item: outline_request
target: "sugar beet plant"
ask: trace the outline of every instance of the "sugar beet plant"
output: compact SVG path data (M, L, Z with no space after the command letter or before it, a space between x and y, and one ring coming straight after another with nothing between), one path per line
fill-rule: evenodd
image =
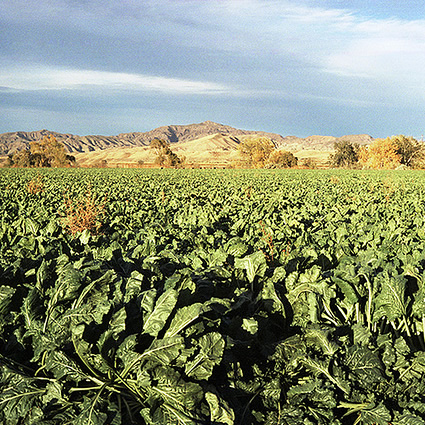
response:
M23 424L345 424L425 425L425 346L425 244L423 172L268 171L144 170L51 170L42 172L0 169L0 422L6 425ZM102 228L71 230L62 217L65 203L84 198L89 184L93 209L102 208ZM35 179L43 180L43 191L28 191L28 184Z

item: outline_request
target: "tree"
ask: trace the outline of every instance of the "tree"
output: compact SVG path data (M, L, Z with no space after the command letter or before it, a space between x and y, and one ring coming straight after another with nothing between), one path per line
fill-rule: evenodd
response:
M268 166L271 168L289 168L297 166L298 162L298 158L295 157L291 152L282 150L275 150L269 155L268 162Z
M45 136L39 141L30 142L30 151L34 158L35 166L40 167L62 167L71 165L71 163L75 162L75 158L67 154L65 146L52 135L48 136Z
M311 169L316 169L318 168L317 164L317 160L314 158L304 158L302 161L302 166Z
M400 163L409 167L415 167L421 165L425 158L425 151L424 144L418 141L412 137L407 137L403 135L400 135L391 137L391 141L395 144L397 153L400 157Z
M157 156L155 162L157 165L169 167L178 167L182 166L184 162L184 158L180 158L171 150L169 142L159 139L155 139L150 142L150 147L155 150Z
M240 155L242 159L242 164L243 164L249 167L259 168L263 168L265 166L270 155L276 148L272 141L270 139L263 137L258 138L254 138L245 140L239 144L238 149Z
M389 137L385 139L375 139L374 142L367 147L363 147L359 152L359 159L362 164L370 168L395 168L400 165L401 157L397 152L397 146L394 140Z
M34 141L30 143L30 150L20 151L14 154L11 159L14 166L19 167L64 167L72 165L75 163L75 157L67 154L65 146L52 135L48 136L44 136L40 141Z
M11 163L12 163L14 167L33 167L34 165L33 156L32 156L30 151L26 150L22 150L24 151L19 151L14 154L11 159Z
M336 167L351 167L358 162L358 158L359 146L350 142L342 140L342 141L334 143L334 147L335 153L332 155L330 155L330 160L331 166Z

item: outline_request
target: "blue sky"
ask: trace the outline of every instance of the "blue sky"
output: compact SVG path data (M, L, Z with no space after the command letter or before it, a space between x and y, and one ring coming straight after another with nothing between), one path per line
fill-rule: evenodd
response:
M420 138L425 132L425 6L422 0L79 0L1 0L0 8L0 132L48 129L54 131L84 135L93 134L114 135L122 132L147 131L163 125L196 123L210 120L244 129L269 131L303 137L315 134L336 136L364 133L377 137L405 134Z

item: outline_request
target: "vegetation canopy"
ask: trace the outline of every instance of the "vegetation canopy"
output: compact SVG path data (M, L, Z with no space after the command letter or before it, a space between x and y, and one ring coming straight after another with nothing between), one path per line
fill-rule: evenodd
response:
M51 136L44 136L41 140L32 142L30 144L30 149L17 152L8 158L7 166L22 167L69 167L75 163L75 158L67 153L64 145L60 142L58 142L54 136L50 135Z
M170 147L170 143L164 140L159 139L155 139L151 141L149 146L155 151L156 155L155 164L162 166L169 167L177 168L183 166L185 160L184 158L180 158L172 151Z
M425 145L412 137L407 137L403 135L399 135L380 139L376 139L368 146L361 146L345 141L338 142L334 144L335 153L328 157L331 167L360 168L389 169L395 168L401 165L412 168L423 168L425 159Z
M425 409L425 196L423 171L362 170L222 170L12 169L0 169L0 423L6 425L164 425L316 424L349 425L424 425Z
M240 143L238 148L241 159L236 165L249 168L288 168L295 167L298 161L296 157L290 152L282 150L277 150L273 142L269 139L265 137L258 138L252 138L244 140Z
M359 145L346 141L335 142L334 147L335 153L330 156L330 162L331 166L336 167L344 167L348 168L354 166L358 162L359 158L358 156L359 152Z

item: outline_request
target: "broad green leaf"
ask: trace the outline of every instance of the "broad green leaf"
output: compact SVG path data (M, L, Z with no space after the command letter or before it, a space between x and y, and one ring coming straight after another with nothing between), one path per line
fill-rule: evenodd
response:
M124 340L119 346L116 352L116 360L120 360L123 364L124 368L127 372L139 361L141 354L136 351L137 342L137 336L134 334L127 336ZM114 366L117 367L117 365Z
M347 354L346 361L349 368L361 381L368 385L379 383L385 381L382 365L377 354L371 351L368 347L362 346L350 346Z
M129 302L129 300L135 296L139 295L142 291L142 287L144 280L144 276L140 273L134 270L131 274L130 278L126 281L125 289L124 302Z
M61 384L57 381L51 381L46 384L46 391L45 395L42 396L42 401L46 404L52 401L55 402L60 402L64 399L62 399L62 394L63 388Z
M320 380L316 379L305 383L293 386L288 390L287 395L289 398L299 396L297 395L311 394L313 390L315 390L320 384Z
M26 233L30 233L36 236L38 232L40 226L39 225L36 221L28 217L26 218L25 219L25 227Z
M211 253L209 256L209 265L210 267L219 266L223 265L226 261L229 254L224 250L220 248Z
M50 262L49 262L44 259L43 260L40 266L37 270L36 275L36 286L41 290L48 279L51 273L50 266Z
M278 266L280 267L276 267L273 273L271 280L274 284L283 282L287 274L286 268L283 266Z
M91 238L91 234L89 230L88 229L84 229L79 236L79 238L80 242L84 245L87 245L89 242Z
M165 333L164 337L172 337L177 335L187 327L197 320L201 314L204 306L200 303L195 303L188 306L183 307L178 310L174 316L166 332Z
M21 313L24 319L25 325L27 330L31 331L35 327L35 323L34 323L37 319L41 319L43 310L42 298L40 293L38 289L34 286L29 292L27 296L24 300L21 307Z
M425 373L425 352L418 352L414 354L414 358L408 360L401 356L400 355L394 367L400 374L399 380L404 382L408 382L414 380L421 379Z
M155 307L155 305L157 294L157 290L153 288L151 289L143 292L141 296L141 300L140 304L141 308L144 312L144 315L147 316L151 315Z
M337 352L339 348L338 344L330 339L331 335L329 329L323 329L319 327L315 326L311 326L306 330L305 337L307 343L312 343L320 348L324 355L328 355L332 356Z
M203 417L201 417L192 410L187 409L176 406L166 402L164 403L160 403L158 407L154 410L152 414L142 410L141 415L148 425L161 425L165 424L170 425L197 425L203 422Z
M247 252L248 248L248 247L239 237L235 237L231 239L230 239L225 246L225 248L228 254L233 256L236 257L241 257Z
M279 313L284 317L286 316L284 304L279 297L276 291L274 283L270 280L265 280L263 284L262 290L259 296L264 302L266 310L270 313Z
M251 334L254 335L257 333L258 329L258 324L257 320L250 318L243 318L242 324L242 328Z
M425 285L422 285L419 290L415 293L414 297L414 301L412 307L412 313L417 317L421 318L425 316Z
M77 299L74 302L72 308L74 309L79 307L89 295L90 303L99 307L99 304L105 304L103 303L109 304L107 297L107 293L109 289L109 286L117 277L116 273L112 270L108 270L99 278L95 280L83 288Z
M367 346L372 338L372 334L370 330L365 326L361 323L355 323L352 327L353 336L354 344L364 345Z
M179 336L172 336L174 337L165 338L153 341L149 348L142 353L143 359L154 359L159 362L165 365L169 364L179 356L181 350L184 349L184 339Z
M264 255L261 251L257 251L249 255L242 258L235 258L235 268L240 269L245 269L247 276L249 282L252 283L256 276L263 277L267 269L267 263Z
M40 397L47 392L44 388L38 388L34 380L23 377L15 373L7 371L2 367L1 374L6 385L0 386L0 419L3 417L5 425L22 423L24 419L28 417L30 411L39 404L39 397Z
M370 409L366 409L361 411L360 417L364 425L374 424L379 425L388 425L392 419L390 413L386 407L382 403L377 406Z
M59 276L53 289L50 295L44 326L44 331L46 330L53 311L56 307L58 303L75 299L81 284L81 274L68 262L68 258L66 255L62 255L58 260L57 272Z
M375 321L379 320L383 316L387 317L390 322L406 315L407 306L405 297L406 279L400 275L390 275L388 271L385 271L380 279L380 290L375 300L375 311L373 317Z
M298 279L298 284L300 285L304 285L309 286L314 284L322 280L322 272L320 266L314 265L314 266L310 268L302 273L300 275Z
M205 398L209 406L210 410L210 420L212 423L219 424L233 425L235 420L235 415L233 411L229 406L224 400L218 398L216 394L209 392L205 393Z
M158 334L163 328L177 302L178 294L176 290L170 289L162 294L158 299L155 304L154 310L144 318L143 331L153 336L157 336Z
M102 412L97 405L98 401L99 401L97 397L90 398L85 396L81 408L81 413L73 420L73 424L78 425L106 425L107 416L106 412Z
M125 366L122 374L122 378L126 377L128 373L137 372L137 370L133 370L139 363L152 360L156 363L167 365L177 358L182 350L184 350L183 338L177 336L153 341L149 348L140 354L133 351L136 345L136 341L135 338L127 339L120 347L116 355L121 358Z
M186 364L185 371L187 376L196 378L197 380L207 379L211 376L214 366L220 363L224 352L225 342L222 337L218 332L213 332L202 336L199 341L200 351L194 359Z
M111 319L109 323L109 330L111 330L112 334L116 340L117 338L120 333L125 331L126 327L126 322L127 316L125 307L123 307L117 311L113 314Z
M45 365L47 370L51 372L57 380L58 379L65 378L65 380L78 382L86 378L86 376L75 362L63 353L59 351L52 351L47 356Z
M8 313L9 306L12 300L12 298L17 288L13 288L8 286L1 285L3 286L0 286L0 315L4 315Z
M335 385L343 391L344 393L349 394L350 388L348 384L344 381L339 378L332 376L329 370L329 365L327 362L319 360L315 360L311 358L307 357L307 358L301 360L303 365L308 369L312 371L315 376L323 375L331 381Z
M347 282L347 281L340 278L334 277L333 279L337 285L341 290L346 298L349 302L349 303L354 304L358 302L359 298L356 290L354 286L351 282Z
M57 301L73 300L76 296L80 287L81 277L79 272L70 264L69 264L59 271L59 276L56 288L55 296L57 296Z
M418 416L410 413L403 413L403 415L398 418L398 419L394 421L393 419L392 423L394 425L425 425L425 420Z
M150 388L154 393L166 403L175 408L186 410L194 409L203 398L202 386L192 382L185 382L181 377L178 372L168 367L162 366L154 369L153 379L158 383Z

